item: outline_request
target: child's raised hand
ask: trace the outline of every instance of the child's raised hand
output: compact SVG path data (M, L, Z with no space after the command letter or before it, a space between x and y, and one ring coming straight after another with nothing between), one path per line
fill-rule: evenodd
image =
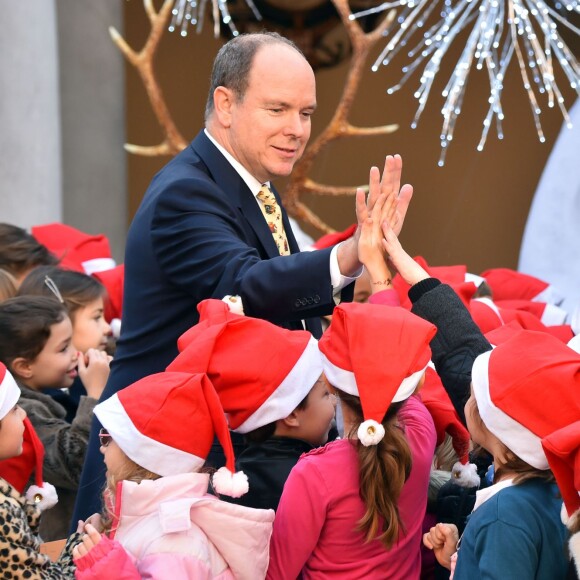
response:
M96 349L89 349L84 355L80 352L78 360L78 374L86 390L89 397L99 399L107 382L110 371L109 366L111 357L104 352Z
M389 259L404 280L411 286L422 280L430 277L428 273L403 249L392 227L385 221L381 224L384 237L382 241L383 247L387 254Z
M79 520L77 527L77 533L83 533L87 524L90 524L101 533L103 532L103 527L101 515L100 513L95 513L85 520L87 521Z
M101 541L102 537L99 531L91 524L87 523L85 526L85 532L82 538L82 542L75 546L72 553L74 561L81 558L87 554Z
M365 266L370 278L373 293L391 287L391 275L386 260L385 251L382 244L383 236L381 228L381 221L386 211L387 197L386 195L381 194L374 204L372 211L362 224L358 246L358 251L359 261Z
M438 562L447 569L451 569L451 557L456 553L459 536L457 527L453 524L439 523L432 527L429 532L425 533L423 537L423 542L425 546L433 551Z

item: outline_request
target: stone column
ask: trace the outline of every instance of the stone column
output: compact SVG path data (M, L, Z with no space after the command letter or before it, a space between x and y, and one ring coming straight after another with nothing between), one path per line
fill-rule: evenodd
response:
M123 148L125 138L124 59L110 38L108 30L110 25L123 32L123 2L118 0L57 0L61 99L63 218L66 223L92 234L103 233L109 238L117 262L122 262L127 224L127 201L126 154Z
M26 228L35 224L60 220L62 215L61 192L61 152L56 19L55 4L53 0L33 2L7 2L2 5L3 32L0 36L0 221L12 223Z

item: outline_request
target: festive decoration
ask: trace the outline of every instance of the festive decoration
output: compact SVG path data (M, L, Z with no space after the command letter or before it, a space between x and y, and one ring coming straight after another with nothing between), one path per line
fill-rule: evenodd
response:
M189 25L195 27L198 33L202 31L204 23L204 16L208 4L208 0L176 0L172 12L172 19L168 30L172 32L179 28L181 36L187 36ZM239 32L229 11L227 0L211 0L212 11L214 27L214 36L217 38L220 34L220 20L229 27L230 31L233 36L238 36ZM246 4L254 14L256 20L261 21L262 17L252 0L245 0Z
M331 142L350 137L360 137L389 134L397 130L399 126L392 124L367 127L354 126L348 118L362 81L364 68L371 49L383 36L384 31L393 21L394 13L387 14L371 32L365 32L358 22L350 19L351 13L348 0L332 0L347 33L352 47L352 54L342 94L333 116L328 124L309 145L295 166L286 189L282 195L284 206L291 216L311 225L323 233L335 231L301 201L301 196L308 193L329 196L355 195L356 186L336 186L316 182L309 176L318 154ZM174 155L186 147L187 143L175 124L155 73L154 58L163 34L167 30L175 5L175 0L165 0L157 11L152 0L143 0L144 9L151 25L151 30L141 50L137 50L130 46L117 30L111 27L109 31L114 42L130 64L135 68L142 80L154 113L159 122L163 135L162 143L152 146L126 144L125 148L129 153L145 156Z
M504 116L501 99L506 71L515 54L524 86L530 103L538 137L542 143L545 139L540 120L541 110L535 91L547 96L548 108L559 107L569 127L571 123L553 70L558 63L571 87L577 91L580 84L580 69L577 61L557 30L558 23L577 34L580 30L559 13L580 13L580 3L576 0L570 0L565 4L556 1L553 8L542 0L401 0L383 3L376 7L355 13L350 18L357 19L395 8L402 8L396 20L386 31L387 43L372 67L373 71L390 64L397 53L408 46L411 40L422 32L422 38L406 53L413 60L402 69L403 75L399 83L387 90L390 95L400 89L415 71L422 69L419 86L414 95L420 103L411 126L415 128L425 107L443 59L452 44L463 30L471 28L466 44L450 78L442 93L445 100L442 110L441 153L439 165L444 165L446 151L452 141L456 122L461 112L469 75L474 65L479 70L486 68L490 81L489 108L484 120L482 134L477 149L482 151L494 120L498 137L503 139L502 122ZM427 28L427 23L436 9L440 10L440 19Z

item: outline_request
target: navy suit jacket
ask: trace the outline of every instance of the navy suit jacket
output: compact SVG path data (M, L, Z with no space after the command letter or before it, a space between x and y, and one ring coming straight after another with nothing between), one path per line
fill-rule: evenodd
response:
M198 321L197 303L207 298L222 298L228 294L241 296L246 315L261 318L290 329L301 329L303 318L311 333L319 339L322 332L318 317L331 313L335 305L329 271L330 249L300 253L285 211L283 221L291 252L291 256L280 256L272 235L255 198L239 175L202 130L192 143L172 160L154 177L129 229L125 257L125 279L122 329L110 375L102 400L147 375L163 371L178 353L176 340ZM99 494L104 483L102 461L98 451L97 422L94 421L73 522L99 510ZM342 299L352 300L352 284L342 291Z

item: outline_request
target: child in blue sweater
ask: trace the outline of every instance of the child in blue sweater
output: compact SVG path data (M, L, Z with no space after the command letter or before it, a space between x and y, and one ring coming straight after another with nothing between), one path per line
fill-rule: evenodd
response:
M562 501L550 466L554 464L553 454L544 450L551 438L559 439L573 424L580 421L580 356L560 341L543 333L519 330L492 350L456 294L447 286L432 278L406 254L391 229L384 225L384 248L403 278L412 286L409 292L413 312L435 324L439 330L431 345L435 366L461 418L465 422L473 440L492 454L495 468L494 484L478 492L474 508L460 542L455 525L439 524L425 534L424 544L433 550L439 562L453 571L453 580L515 578L545 580L565 579L568 566L566 547L567 531L560 518ZM579 508L578 493L564 496L569 514Z

